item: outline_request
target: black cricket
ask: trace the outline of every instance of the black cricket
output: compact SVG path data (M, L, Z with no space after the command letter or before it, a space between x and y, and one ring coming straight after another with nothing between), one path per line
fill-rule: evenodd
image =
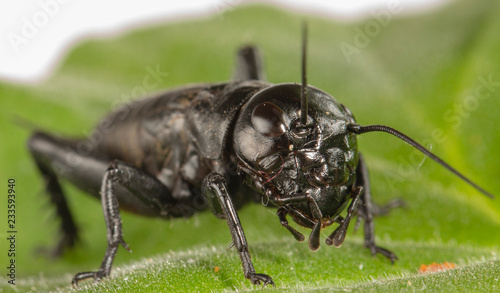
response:
M381 208L372 203L367 168L357 146L356 135L368 132L386 132L400 138L443 166L490 198L494 197L403 133L382 125L359 126L350 111L328 94L306 83L306 29L304 25L302 47L302 83L271 84L265 81L259 52L252 46L244 47L237 52L237 61L233 80L225 83L195 85L168 91L121 107L104 118L96 129L103 138L100 143L93 143L89 138L80 140L60 138L40 131L33 133L28 142L29 149L44 179L47 190L61 220L62 237L52 253L59 256L66 248L74 246L78 239L78 231L58 180L63 178L101 200L107 229L107 250L98 271L77 273L71 282L75 285L85 279L99 280L110 275L112 264L119 245L129 249L123 237L119 208L145 216L166 218L189 217L195 213L209 208L218 217L226 220L235 246L241 259L244 276L254 284L274 284L270 276L256 272L251 260L245 235L236 210L248 203L256 201L277 209L277 215L282 226L289 230L296 240L302 241L306 238L287 222L288 215L299 225L312 229L309 239L310 250L318 250L320 243L320 230L335 223L337 227L326 240L326 244L338 247L343 244L351 218L355 215L364 222L364 244L374 256L378 252L393 262L398 258L394 253L375 244L373 216L402 203L395 201ZM339 215L347 208L346 216Z

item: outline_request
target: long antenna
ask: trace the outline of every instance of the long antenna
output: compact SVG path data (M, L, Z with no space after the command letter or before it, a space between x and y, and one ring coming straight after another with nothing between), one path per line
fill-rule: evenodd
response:
M303 21L302 24L302 63L301 67L302 71L301 73L302 77L301 94L301 118L300 122L304 127L307 123L308 109L308 101L306 93L305 94L307 84L306 75L306 70L307 40L307 25L306 21Z
M454 168L432 153L420 144L406 135L390 127L382 125L368 125L364 126L351 124L347 126L348 131L359 134L370 132L385 132L393 135L404 141L417 149L427 156L441 165L469 184L477 190L486 196L493 199L494 197L491 193L487 191L466 177Z

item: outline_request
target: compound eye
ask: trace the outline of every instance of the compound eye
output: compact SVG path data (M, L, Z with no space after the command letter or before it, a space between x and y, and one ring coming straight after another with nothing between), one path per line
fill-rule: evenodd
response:
M258 132L264 136L269 137L278 137L282 135L286 132L286 127L284 121L284 111L273 103L266 102L260 104L256 106L252 113L251 117L251 121L254 127Z

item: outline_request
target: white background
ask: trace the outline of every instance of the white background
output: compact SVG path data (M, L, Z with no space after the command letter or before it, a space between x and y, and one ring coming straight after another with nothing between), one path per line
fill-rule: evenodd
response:
M225 9L231 9L242 2L241 0L187 0L183 1L151 0L132 1L106 0L102 1L92 0L0 0L0 78L18 82L36 82L47 76L63 54L74 43L86 37L104 36L119 33L135 26L170 20L221 12ZM391 2L401 3L404 13L425 11L442 5L452 0L314 0L275 0L259 2L267 2L297 10L320 14L344 21L360 18L377 9L385 8Z

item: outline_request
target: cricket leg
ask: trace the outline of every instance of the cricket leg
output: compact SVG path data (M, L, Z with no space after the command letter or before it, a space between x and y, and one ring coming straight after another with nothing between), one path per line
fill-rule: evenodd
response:
M133 197L134 200L144 206L138 207L141 211L149 216L167 216L169 211L175 209L176 203L167 187L165 186L153 176L139 169L118 160L114 160L110 165L103 176L101 188L101 200L107 231L107 244L108 244L104 258L98 270L93 272L82 272L75 275L71 284L77 285L79 281L90 278L92 278L97 281L110 275L112 264L119 246L120 245L130 251L127 244L123 239L122 223L119 208L119 204L120 198L123 202L125 197ZM119 186L125 188L129 193L118 190Z
M256 47L251 46L247 45L239 49L237 55L236 64L232 79L235 81L254 80L265 80L265 75L262 64L263 64L259 51Z
M223 176L217 173L211 173L204 179L202 192L207 199L212 212L217 216L223 216L226 220L229 227L233 242L234 245L238 251L243 266L244 276L256 285L263 282L264 286L268 284L274 285L271 276L256 273L253 265L251 259L246 238L236 210L234 206L227 190L227 185Z
M55 247L51 250L50 255L55 256L59 256L63 253L65 249L73 247L78 239L78 230L59 182L58 177L63 178L71 172L73 162L69 153L74 151L77 141L73 140L61 139L42 132L35 132L30 138L28 142L28 148L33 157L35 163L43 177L47 193L50 197L50 201L55 205L57 216L61 219L60 229L61 237Z
M362 201L358 209L358 216L364 220L364 227L365 239L364 246L369 249L372 255L379 253L383 255L389 259L392 263L399 258L392 252L384 248L377 246L375 243L374 214L373 204L371 198L371 192L367 169L362 156L360 156L357 173L356 184L359 186L363 186L364 190L362 197L361 196Z
M347 213L346 217L342 219L339 226L334 231L326 240L326 245L335 245L335 247L340 247L344 242L348 227L351 219L354 214L355 216L358 206L358 204L364 193L364 188L358 185L352 192L352 201L347 209Z

